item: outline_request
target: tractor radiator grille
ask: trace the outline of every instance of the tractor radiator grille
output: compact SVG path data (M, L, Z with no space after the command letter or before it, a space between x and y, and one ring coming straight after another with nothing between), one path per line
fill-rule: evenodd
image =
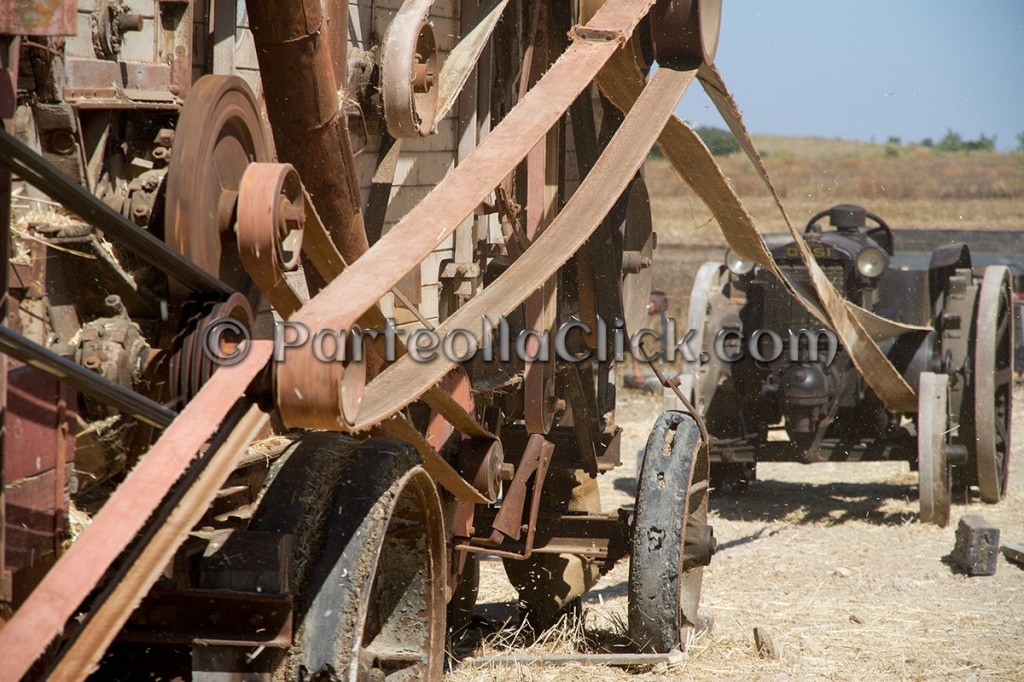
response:
M764 328L778 332L785 340L788 330L798 331L802 329L817 330L822 328L823 324L812 315L790 295L784 286L775 277L769 276L766 282L764 299L763 320ZM826 275L840 293L845 294L845 275L842 265L821 265ZM809 284L809 275L803 266L783 266L779 268L792 282Z

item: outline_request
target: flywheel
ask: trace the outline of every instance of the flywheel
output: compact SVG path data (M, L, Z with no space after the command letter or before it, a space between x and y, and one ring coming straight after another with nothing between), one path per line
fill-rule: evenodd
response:
M249 163L270 161L270 149L259 114L256 97L245 81L237 76L208 75L199 79L190 91L179 117L168 171L165 216L165 241L185 256L240 292L249 293L252 286L239 257L233 230L236 204L242 177Z

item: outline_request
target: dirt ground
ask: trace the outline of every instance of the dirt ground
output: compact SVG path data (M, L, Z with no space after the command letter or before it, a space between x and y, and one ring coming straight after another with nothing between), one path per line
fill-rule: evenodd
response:
M696 636L684 660L666 669L630 670L583 665L506 667L486 670L458 664L450 680L637 680L660 679L771 680L933 680L937 679L996 680L1024 679L1024 570L1000 557L997 572L993 577L967 577L954 572L947 561L954 544L955 521L967 513L980 513L1000 528L1003 542L1024 542L1024 472L1011 477L1009 497L996 507L979 503L953 505L954 524L945 530L917 522L916 476L902 463L759 464L757 481L740 497L712 497L711 519L720 549L704 576L701 611L713 619L713 631ZM622 634L626 620L628 560L617 565L584 599L584 624L571 624L520 653L587 652ZM660 408L660 397L626 390L620 398L618 419L624 428L623 466L599 480L605 509L632 502L636 456ZM504 577L500 561L483 562L479 613L510 615L516 594ZM753 640L753 627L768 628L783 651L778 661L758 657ZM1013 458L1024 462L1024 388L1017 387ZM477 654L503 653L508 635L495 623L495 632Z

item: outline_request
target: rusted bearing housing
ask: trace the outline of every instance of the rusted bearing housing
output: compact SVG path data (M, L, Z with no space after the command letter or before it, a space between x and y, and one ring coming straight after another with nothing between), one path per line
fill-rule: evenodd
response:
M647 17L647 32L650 37L650 49L659 65L678 70L690 70L713 62L717 49L720 29L722 0L659 0Z

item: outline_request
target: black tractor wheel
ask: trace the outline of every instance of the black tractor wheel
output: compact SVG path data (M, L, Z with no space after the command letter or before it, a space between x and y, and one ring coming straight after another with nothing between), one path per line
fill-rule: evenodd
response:
M667 411L659 417L648 440L638 483L630 566L628 616L630 637L640 650L662 653L685 648L689 634L696 625L704 566L708 565L715 550L712 528L707 523L709 483L709 465L707 448L702 446L699 428L691 415L677 411Z

